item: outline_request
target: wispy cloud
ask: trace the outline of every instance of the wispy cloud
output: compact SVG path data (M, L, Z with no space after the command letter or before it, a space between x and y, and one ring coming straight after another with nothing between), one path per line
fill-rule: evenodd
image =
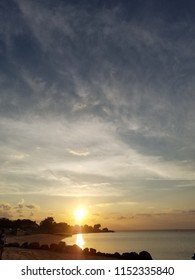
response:
M36 210L40 208L40 207L34 204L29 204L24 206L27 207L27 208L33 210L31 209Z
M85 157L89 155L90 153L88 151L80 150L75 150L67 149L68 152L73 155L78 156L82 156L80 157L84 156Z

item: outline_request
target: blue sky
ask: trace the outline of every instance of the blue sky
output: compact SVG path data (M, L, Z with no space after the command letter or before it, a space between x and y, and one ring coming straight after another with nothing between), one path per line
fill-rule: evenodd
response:
M52 214L59 221L66 219L71 223L73 210L80 205L87 209L88 214L87 223L97 222L117 228L194 228L195 166L195 43L195 25L194 19L195 5L193 1L98 1L2 0L0 4L0 192L0 216L12 218L21 217L39 220Z

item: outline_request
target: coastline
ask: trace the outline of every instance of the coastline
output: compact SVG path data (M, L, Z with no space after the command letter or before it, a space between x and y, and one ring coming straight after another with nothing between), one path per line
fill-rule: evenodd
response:
M5 249L3 255L2 260L112 260L114 259L110 257L98 256L86 255L74 253L61 253L48 251L42 250L31 249L27 249L15 248L5 247Z
M26 242L30 243L34 242L38 242L41 245L45 244L49 245L53 243L59 243L61 240L72 236L71 234L32 234L28 235L19 235L15 236L11 235L7 236L6 241L7 244L10 243L18 242L20 245Z
M18 243L20 246L25 243L39 243L40 245L44 245L44 244L49 246L52 244L58 244L62 241L61 240L71 236L72 235L66 234L31 234L33 235L10 236L7 237L7 243L6 241L7 246L5 246L3 255L2 259L5 260L100 260L104 259L106 260L113 259L113 258L88 255L80 254L79 252L71 253L65 253L52 251L48 250L34 249L28 249L16 247L9 246L9 244L11 244Z
M78 246L76 244L72 245L65 245L67 243L61 240L71 236L67 234L35 234L33 235L8 236L2 259L5 260L108 260L127 259L131 260L142 259L152 259L151 255L147 252L143 251L138 254L134 252L130 252L121 254L117 253L113 254L109 253L96 252L96 249L92 248L88 248L82 249Z

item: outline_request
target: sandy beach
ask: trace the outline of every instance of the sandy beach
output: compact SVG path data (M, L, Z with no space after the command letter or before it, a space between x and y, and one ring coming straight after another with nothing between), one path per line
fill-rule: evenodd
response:
M45 244L49 245L53 243L54 243L58 244L61 240L67 237L67 235L59 234L34 234L30 235L26 235L12 236L14 235L7 236L6 240L8 244L9 243L18 242L19 244L23 244L25 242L31 243L34 242L38 242L41 244L39 245Z
M2 259L5 260L95 260L104 260L113 259L108 257L103 256L91 255L86 255L79 253L65 253L55 252L47 250L42 250L18 248L10 247L5 247ZM31 243L33 242L37 242L41 245L45 244L49 245L53 243L58 244L62 239L66 237L65 235L40 234L36 234L34 235L12 236L8 236L7 239L7 243L10 243L17 242L21 245L25 242Z

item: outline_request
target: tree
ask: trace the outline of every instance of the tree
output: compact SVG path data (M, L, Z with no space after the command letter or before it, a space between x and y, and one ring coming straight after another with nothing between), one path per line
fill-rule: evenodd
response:
M69 232L70 228L70 226L66 223L60 222L62 223L54 223L53 226L53 231L56 233L62 233Z
M94 227L94 231L100 231L101 225L99 224L95 224Z
M12 227L15 228L25 229L28 228L37 228L38 226L35 221L31 221L30 219L18 219L13 221L12 222Z
M0 218L0 228L11 228L12 226L12 221L8 220L10 219L4 218Z
M54 232L53 231L54 225L56 224L53 217L47 217L47 218L40 222L40 229L45 232L50 233Z

